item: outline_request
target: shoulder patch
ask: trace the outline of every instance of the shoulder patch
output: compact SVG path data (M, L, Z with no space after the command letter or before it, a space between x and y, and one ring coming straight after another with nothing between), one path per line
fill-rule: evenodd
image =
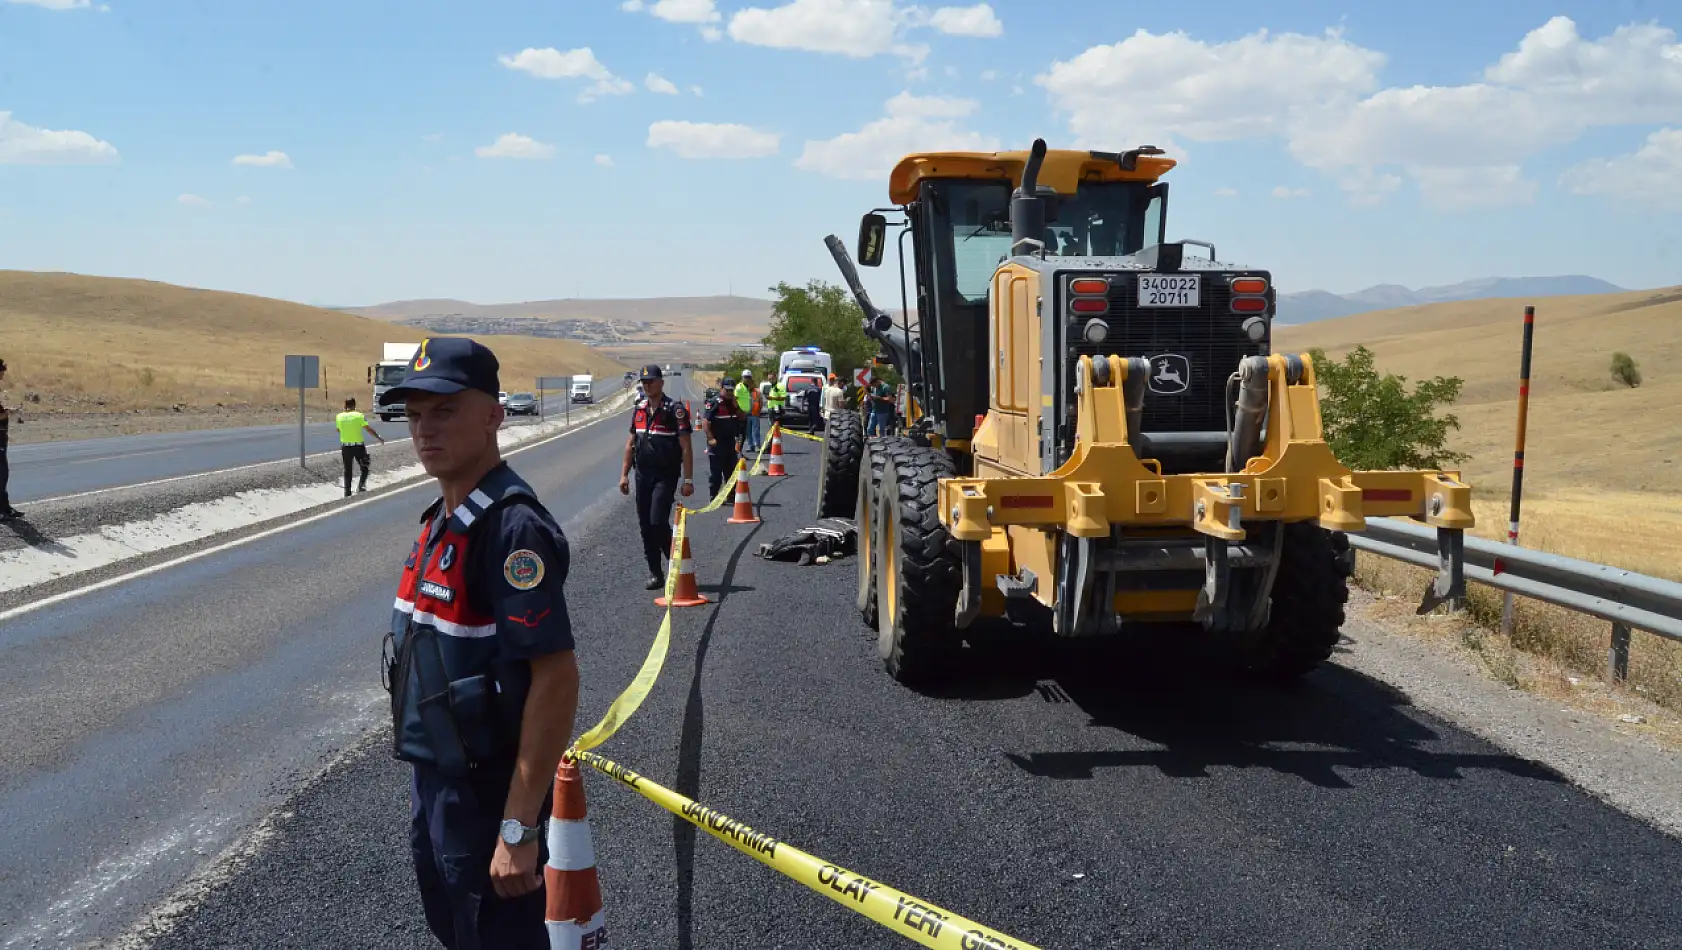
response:
M438 567L440 571L445 572L449 571L456 561L456 547L454 543L450 543L446 545L439 561Z
M421 548L420 542L417 540L413 545L412 549L404 563L404 568L409 569L414 568Z
M505 579L510 586L520 590L529 590L539 586L545 574L545 565L540 556L529 549L519 549L510 553L505 560L503 570Z

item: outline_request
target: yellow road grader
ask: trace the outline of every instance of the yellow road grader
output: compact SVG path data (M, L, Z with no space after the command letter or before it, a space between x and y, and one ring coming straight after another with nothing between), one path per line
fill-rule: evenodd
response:
M1440 568L1420 608L1463 597L1463 530L1473 525L1469 488L1453 471L1350 471L1323 440L1314 366L1309 356L1271 351L1275 291L1269 271L1219 263L1209 242L1165 240L1168 184L1159 179L1176 164L1155 146L1115 153L1048 149L1037 139L1029 152L912 154L891 171L889 206L864 215L856 248L860 264L879 267L888 241L889 214L897 216L901 285L915 288L896 319L870 301L843 241L825 239L863 313L865 328L906 380L918 413L905 433L865 438L859 418L845 413L828 421L817 514L857 518L860 532L858 610L879 632L879 652L890 675L909 686L940 678L977 619L1006 615L1043 618L1060 638L1131 636L1177 629L1212 638L1244 669L1275 679L1300 676L1329 658L1340 632L1353 560L1346 533L1363 530L1367 516L1407 516L1437 527Z

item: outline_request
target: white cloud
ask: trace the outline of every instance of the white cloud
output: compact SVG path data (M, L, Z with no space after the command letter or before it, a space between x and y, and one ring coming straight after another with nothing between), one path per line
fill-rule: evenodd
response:
M971 37L996 37L1003 34L1003 26L989 4L982 3L968 7L945 7L935 10L929 22L938 30L947 34Z
M1291 188L1287 186L1282 185L1273 187L1271 193L1272 197L1279 199L1305 198L1309 196L1309 191L1304 188Z
M236 198L236 203L240 205L248 205L252 202L249 196L241 195Z
M621 4L621 9L627 12L638 12L646 8L643 0L625 0Z
M1376 76L1386 57L1346 41L1336 30L1317 37L1260 32L1228 43L1208 44L1177 33L1158 37L1143 31L1118 44L1094 47L1067 62L1057 62L1039 80L1083 143L1209 141L1281 137L1300 163L1331 175L1357 205L1378 203L1399 188L1405 173L1437 207L1470 207L1531 201L1538 188L1522 171L1526 162L1540 153L1574 141L1592 127L1682 122L1682 47L1673 31L1651 23L1624 26L1597 40L1585 40L1567 17L1555 17L1530 32L1476 81L1460 85L1380 88Z
M1221 187L1216 190L1215 194L1220 197L1235 197L1239 195L1239 192L1235 189L1228 187Z
M272 150L262 155L250 154L238 155L232 160L232 164L236 165L258 167L291 169L293 165L288 155L283 152Z
M644 84L649 91L662 94L679 95L679 89L675 84L657 74L650 72L645 78Z
M1117 149L1139 144L1167 145L1176 135L1199 141L1231 141L1281 133L1290 114L1311 105L1342 99L1373 87L1384 55L1351 44L1334 30L1319 36L1261 31L1224 43L1206 43L1179 32L1157 36L1142 29L1117 44L1095 46L1066 61L1057 61L1034 81L1046 89L1055 108L1066 114L1079 146Z
M692 94L697 97L703 97L703 88L697 85L693 85L689 88Z
M984 81L995 81L998 77L997 70L989 69L981 72L979 78Z
M1682 128L1665 128L1651 133L1642 147L1631 154L1610 159L1598 158L1583 162L1569 169L1561 176L1560 183L1577 195L1602 195L1639 207L1682 211Z
M537 141L527 136L516 133L505 133L492 144L475 148L475 154L481 158L540 159L551 159L556 153L555 146Z
M50 10L61 11L87 8L91 7L91 0L8 0L12 3L37 6Z
M861 180L885 180L895 162L907 153L932 150L997 151L1001 145L996 138L962 128L956 121L974 113L979 104L974 100L932 96L920 97L903 91L886 102L886 116L869 123L857 132L849 132L827 140L806 142L802 153L795 162L796 167L837 178Z
M665 148L684 158L753 158L776 154L780 147L780 133L759 131L741 124L717 124L667 120L651 123L646 144L651 148Z
M925 17L918 8L900 8L891 0L793 0L785 5L769 9L753 7L742 9L732 16L728 28L729 35L738 42L775 48L794 49L864 58L893 52L919 63L928 53L927 46L902 42L904 31L923 24Z
M444 133L431 133L422 136L423 140L430 143L435 143L441 141L444 137Z
M1427 202L1440 210L1456 210L1527 203L1533 200L1538 187L1535 181L1526 179L1519 164L1470 167L1442 167L1420 166L1409 169Z
M722 18L716 9L715 0L659 0L647 8L652 15L668 22L684 24L702 24L719 22Z
M701 35L706 42L718 42L723 38L724 34L722 30L712 26L705 26L700 29Z
M635 88L634 84L628 80L617 77L599 81L588 87L579 94L578 101L587 103L605 95L622 95L632 93Z
M588 102L604 95L622 95L634 91L634 84L613 74L596 57L591 48L583 47L563 52L552 48L528 48L517 54L499 56L499 62L507 68L545 79L589 79L595 81L579 93L579 102Z
M202 207L211 204L207 199L190 193L184 193L178 196L177 201L180 204L189 206Z
M55 165L78 164L112 164L120 160L117 148L82 131L40 129L12 119L10 111L0 111L0 164Z
M499 57L499 62L507 68L528 73L534 77L548 79L575 78L587 78L599 80L613 77L612 73L596 58L591 48L585 47L562 52L551 48L528 48L513 56L505 55Z
M598 166L607 167L613 167L615 163L611 156L607 154L598 154L594 156L594 161Z

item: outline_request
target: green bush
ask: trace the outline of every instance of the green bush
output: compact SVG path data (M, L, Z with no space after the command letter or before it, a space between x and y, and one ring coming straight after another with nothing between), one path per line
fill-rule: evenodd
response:
M1447 448L1448 433L1461 427L1458 418L1452 413L1438 415L1438 409L1457 401L1463 384L1461 378L1440 376L1418 382L1410 393L1405 377L1376 371L1373 352L1359 345L1340 362L1329 360L1322 349L1310 350L1321 392L1321 411L1325 438L1340 461L1354 470L1441 469L1463 462L1470 456Z
M1613 354L1611 360L1611 373L1614 379L1630 388L1638 387L1642 381L1642 376L1636 362L1629 354L1620 351Z

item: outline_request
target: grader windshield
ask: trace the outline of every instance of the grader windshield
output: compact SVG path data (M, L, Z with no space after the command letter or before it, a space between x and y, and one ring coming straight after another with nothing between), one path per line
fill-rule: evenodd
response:
M993 274L1001 260L1010 254L1011 230L1009 207L1012 184L1007 181L950 180L928 183L932 215L928 218L930 243L935 246L938 270L951 269L953 291L967 303L984 303ZM1147 243L1154 243L1162 202L1151 199L1146 182L1090 182L1080 184L1075 195L1060 197L1042 236L1047 256L1119 256L1134 253Z

